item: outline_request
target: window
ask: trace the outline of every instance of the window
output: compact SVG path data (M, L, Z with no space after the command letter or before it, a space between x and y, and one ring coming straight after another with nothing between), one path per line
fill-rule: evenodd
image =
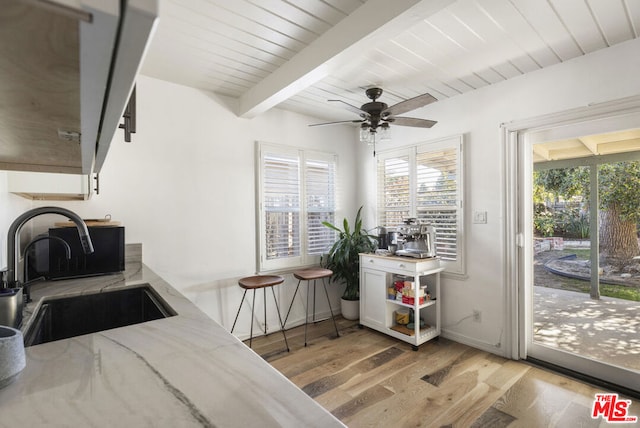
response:
M415 218L434 224L436 231L436 250L448 272L464 274L463 254L461 241L463 221L462 200L463 191L462 186L462 136L458 136L378 154L378 216L380 226L393 227L400 225L407 218Z
M335 223L335 196L337 155L263 143L258 143L257 147L259 164L258 185L258 232L259 236L258 263L259 271L266 271L291 268L318 263L322 253L326 252L335 240L335 233L323 225L324 221Z

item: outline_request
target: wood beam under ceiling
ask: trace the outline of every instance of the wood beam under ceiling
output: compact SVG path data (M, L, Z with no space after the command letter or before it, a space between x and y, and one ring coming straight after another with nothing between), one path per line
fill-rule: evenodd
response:
M400 33L421 20L425 19L452 4L454 0L369 0L302 50L279 68L243 94L239 99L237 115L241 117L250 118L266 111L324 78L382 40L386 40Z

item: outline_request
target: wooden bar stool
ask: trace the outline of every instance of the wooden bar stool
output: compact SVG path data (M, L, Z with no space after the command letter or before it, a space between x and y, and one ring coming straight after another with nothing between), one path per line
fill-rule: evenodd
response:
M266 289L267 287L271 288L275 303L282 332L287 350L289 352L288 344L277 301L274 290L274 286L280 284L284 281L283 277L276 275L260 275L256 276L246 277L238 281L240 287L244 289L242 300L234 321L231 331L232 334L233 332L248 289L253 291L252 312L250 334L250 348L252 345L253 327L253 323L255 303L255 295L256 289L262 288L264 292L264 331L266 336L267 334L266 296Z
M322 279L322 281L329 306L330 311L337 337L339 337L339 334L332 309L326 286L325 279L330 277L334 274L331 270L322 268L309 268L295 271L293 276L299 280L292 300L285 319L284 324L285 326L292 307L301 282L303 280L307 281L307 302L305 310L305 341L304 346L307 347L307 328L308 320L309 298L309 289L312 279L313 281L313 316L312 321L316 322L315 318L316 284L316 280Z

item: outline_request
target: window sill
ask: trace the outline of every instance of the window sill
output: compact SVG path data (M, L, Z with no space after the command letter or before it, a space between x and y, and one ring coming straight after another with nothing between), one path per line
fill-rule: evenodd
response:
M289 267L285 268L270 270L263 270L256 273L258 275L278 275L291 274L296 271L307 268L318 267L320 266L319 263L312 263L314 264L309 264Z

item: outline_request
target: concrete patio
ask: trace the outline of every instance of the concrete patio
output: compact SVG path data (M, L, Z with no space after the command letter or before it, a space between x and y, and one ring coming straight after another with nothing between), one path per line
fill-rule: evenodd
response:
M599 300L592 300L587 294L539 286L534 286L534 340L538 343L599 360L608 363L640 372L640 302L604 297Z

